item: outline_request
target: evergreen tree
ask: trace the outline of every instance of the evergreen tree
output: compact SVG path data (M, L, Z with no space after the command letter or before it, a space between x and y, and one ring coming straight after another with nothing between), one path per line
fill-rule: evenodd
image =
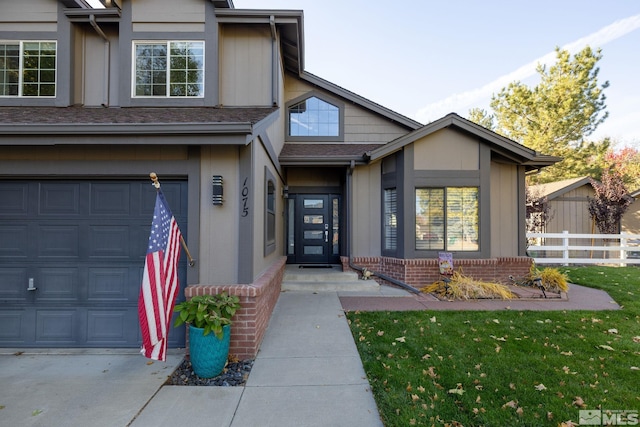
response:
M540 77L539 85L531 88L518 81L512 83L493 96L490 104L493 113L478 109L470 110L470 120L489 128L542 154L563 157L565 160L556 165L544 169L540 175L533 177L532 182L547 182L579 176L597 174L609 147L608 139L599 143L587 142L585 138L592 134L607 117L604 91L610 83L598 84L599 69L596 65L602 57L601 50L594 51L588 46L572 57L568 51L556 48L557 61L553 66L538 65L537 70Z

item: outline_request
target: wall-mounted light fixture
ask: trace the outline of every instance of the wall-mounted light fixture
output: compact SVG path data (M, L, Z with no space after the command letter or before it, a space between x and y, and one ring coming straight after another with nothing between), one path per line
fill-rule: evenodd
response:
M288 199L289 195L289 190L287 185L285 185L282 189L282 195L284 199Z
M212 201L213 205L223 205L223 177L220 175L212 175Z

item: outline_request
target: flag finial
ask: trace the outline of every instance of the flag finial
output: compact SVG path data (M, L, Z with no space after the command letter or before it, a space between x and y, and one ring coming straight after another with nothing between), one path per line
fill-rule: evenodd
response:
M149 174L151 181L152 179L153 183L152 185L154 185L156 189L158 189L160 188L160 184L158 180L157 174L154 172L152 172Z

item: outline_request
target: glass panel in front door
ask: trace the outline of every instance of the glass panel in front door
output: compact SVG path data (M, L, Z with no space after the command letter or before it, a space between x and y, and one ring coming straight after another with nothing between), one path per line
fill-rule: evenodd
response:
M330 226L332 218L330 208L329 199L327 195L298 195L297 234L297 238L296 263L328 263L331 252L330 233Z

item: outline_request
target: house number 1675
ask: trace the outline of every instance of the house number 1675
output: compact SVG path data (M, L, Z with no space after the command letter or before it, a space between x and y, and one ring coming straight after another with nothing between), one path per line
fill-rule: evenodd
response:
M249 189L247 185L247 182L248 178L245 178L242 189L241 193L242 195L242 207L243 205L241 217L245 217L248 216L249 211L248 204L248 199Z

